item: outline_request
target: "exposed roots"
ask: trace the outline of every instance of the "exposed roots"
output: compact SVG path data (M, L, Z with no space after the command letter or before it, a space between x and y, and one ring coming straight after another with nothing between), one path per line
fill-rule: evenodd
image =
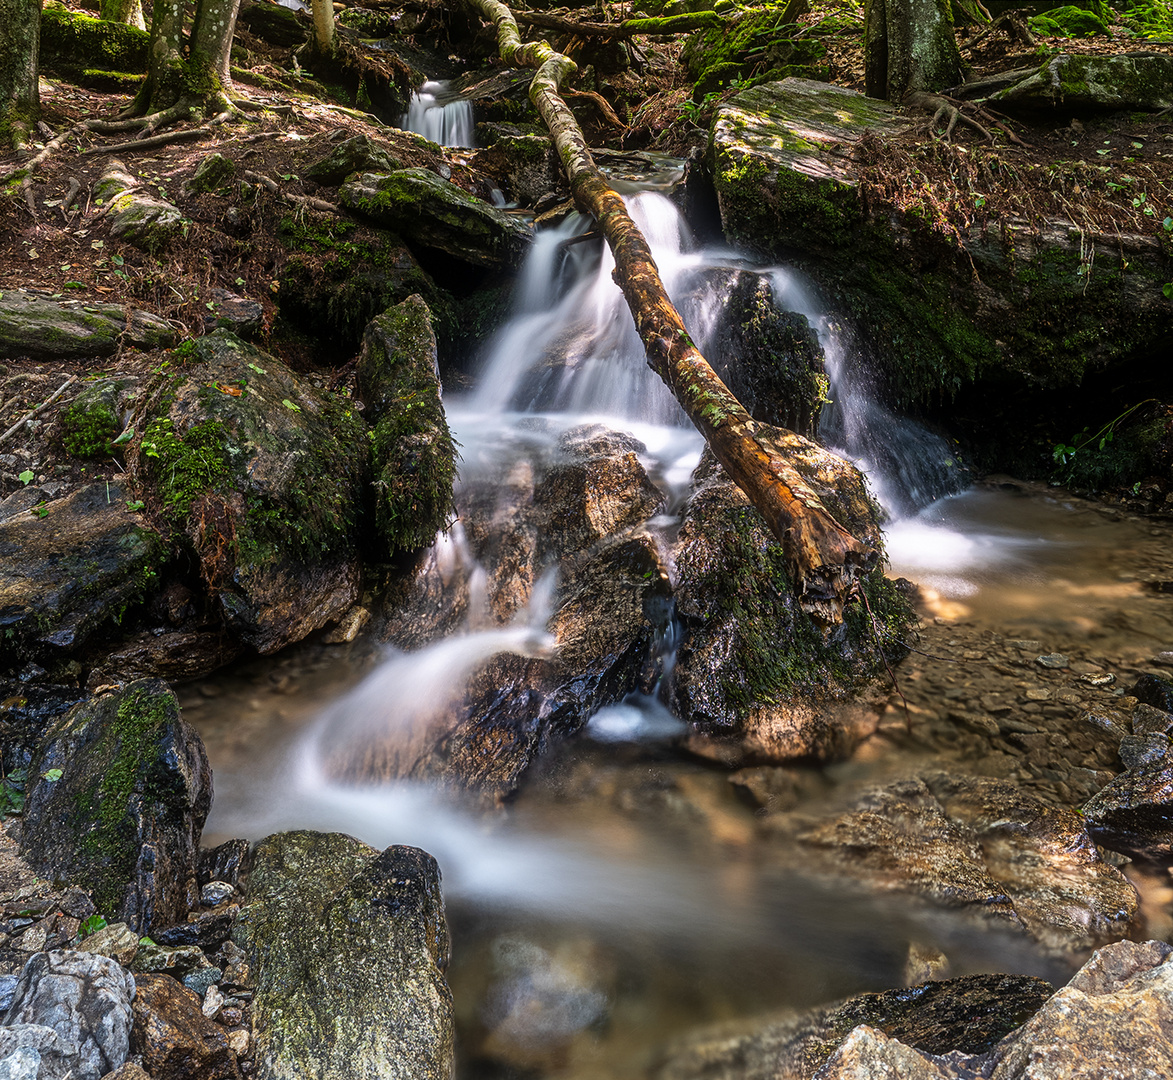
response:
M962 101L958 99L922 91L909 91L902 101L906 107L932 113L932 118L927 125L934 138L939 138L946 142L951 142L956 127L959 122L977 132L986 143L994 144L994 136L979 119L1003 132L1012 143L1019 146L1027 146L1013 131L979 103ZM948 122L943 135L936 135L939 123L947 118Z
M275 181L268 177L250 170L244 170L243 175L246 180L259 184L279 199L304 208L337 215L341 213L339 207L325 200L295 194L284 190Z

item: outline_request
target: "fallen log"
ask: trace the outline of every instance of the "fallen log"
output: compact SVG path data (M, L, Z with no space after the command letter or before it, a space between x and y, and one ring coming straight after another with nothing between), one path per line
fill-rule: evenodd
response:
M579 209L593 217L609 243L616 263L615 278L630 308L650 366L669 386L689 417L705 437L717 460L760 512L783 546L799 601L810 614L828 623L841 622L845 598L861 574L873 565L877 554L846 531L820 502L771 435L778 430L756 422L723 383L693 343L664 288L648 244L628 214L623 201L596 166L572 112L560 95L560 82L577 70L575 63L544 42L523 43L511 10L499 0L466 0L496 26L500 58L507 64L537 68L529 95L550 132Z
M521 24L573 35L581 38L596 37L611 39L625 39L639 35L646 36L671 36L722 25L724 21L721 16L711 11L654 18L630 19L615 23L583 22L544 13L527 11L519 13L515 18Z

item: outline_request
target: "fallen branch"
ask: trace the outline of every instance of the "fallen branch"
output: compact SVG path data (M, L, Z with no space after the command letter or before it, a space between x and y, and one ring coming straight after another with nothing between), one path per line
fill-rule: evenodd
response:
M613 125L625 131L629 130L628 126L620 119L611 106L601 94L593 91L565 91L563 96L586 99L594 103L605 119Z
M260 185L280 199L306 208L328 213L337 214L341 212L336 205L324 200L308 196L297 195L284 190L272 179L264 175L248 170L243 170L243 175L245 179Z
M3 443L24 425L51 406L78 377L72 374L60 388L49 398L20 419L0 436L0 444Z
M727 472L757 508L783 546L798 599L806 611L828 623L840 623L845 599L859 575L875 562L875 553L845 530L826 509L795 468L784 441L792 434L756 422L719 378L692 341L665 290L646 240L629 216L622 198L612 189L594 161L574 117L559 92L560 82L578 69L572 61L543 42L523 44L513 14L501 0L467 0L497 27L499 53L504 63L537 68L529 95L551 134L578 207L595 218L615 257L614 276L626 299L652 369L664 380Z

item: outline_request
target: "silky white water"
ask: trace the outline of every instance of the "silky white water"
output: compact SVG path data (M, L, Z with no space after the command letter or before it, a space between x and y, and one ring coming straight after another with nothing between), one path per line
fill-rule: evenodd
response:
M473 106L470 102L451 91L447 83L442 81L428 81L412 95L407 113L400 118L400 128L419 134L440 145L457 148L470 148L475 145L474 134L475 128Z
M704 838L682 844L673 811L623 812L605 803L561 817L557 800L521 799L508 813L481 815L426 787L405 783L361 785L336 781L327 767L331 755L374 736L416 740L456 696L474 667L502 649L531 655L551 647L546 631L553 581L546 578L510 626L494 625L483 599L484 570L476 566L457 524L432 553L443 574L465 574L471 583L468 619L459 634L413 653L386 653L345 692L319 704L309 697L286 707L266 756L253 752L245 769L215 760L217 791L208 837L259 836L289 828L339 829L375 845L416 844L438 857L458 947L453 977L458 999L483 976L462 971L462 945L498 973L480 1004L480 1023L508 1031L519 1045L557 1043L595 1024L608 1001L617 1057L623 1058L625 1042L705 1018L784 1003L809 1004L861 988L898 985L910 941L942 945L959 971L986 968L1044 972L1045 966L1021 940L978 934L946 912L910 914L904 903L851 898L802 878L800 867L761 864L741 825L719 808L695 826ZM643 465L678 508L704 444L646 362L630 314L613 280L611 255L594 241L579 242L586 222L575 219L539 235L518 283L515 315L487 346L477 390L445 403L461 452L461 481L507 480L528 454L551 453L561 433L584 422L600 422L632 433L644 444ZM887 527L893 568L966 600L1006 573L1029 582L1060 549L1013 525L990 527L964 509L983 496L966 495L925 506L954 480L948 445L922 428L914 429L870 398L843 329L821 312L812 291L790 270L766 267L776 303L807 315L819 334L833 382L826 436L860 463L893 516ZM668 199L647 191L628 196L630 210L647 235L666 285L703 352L725 299L717 272L744 265L727 251L699 249ZM651 769L683 726L656 701L634 697L600 711L566 752L565 768L606 769L620 761ZM627 1007L605 981L572 978L568 956L585 940L625 977L646 982L646 998ZM684 781L702 788L714 782L711 766L676 762Z

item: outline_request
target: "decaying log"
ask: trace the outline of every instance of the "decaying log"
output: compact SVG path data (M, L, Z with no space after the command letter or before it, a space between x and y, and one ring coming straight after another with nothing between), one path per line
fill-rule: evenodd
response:
M614 253L616 280L624 294L653 370L665 381L735 483L745 492L783 545L798 598L808 612L829 623L841 622L844 599L860 574L873 564L877 554L846 531L829 513L770 436L775 429L757 423L724 384L693 343L664 288L648 244L628 214L623 201L596 166L577 122L559 92L560 81L576 71L576 64L544 42L523 43L511 10L499 0L466 0L497 27L499 53L506 64L538 68L530 88L530 97L550 132L579 209L593 216Z

